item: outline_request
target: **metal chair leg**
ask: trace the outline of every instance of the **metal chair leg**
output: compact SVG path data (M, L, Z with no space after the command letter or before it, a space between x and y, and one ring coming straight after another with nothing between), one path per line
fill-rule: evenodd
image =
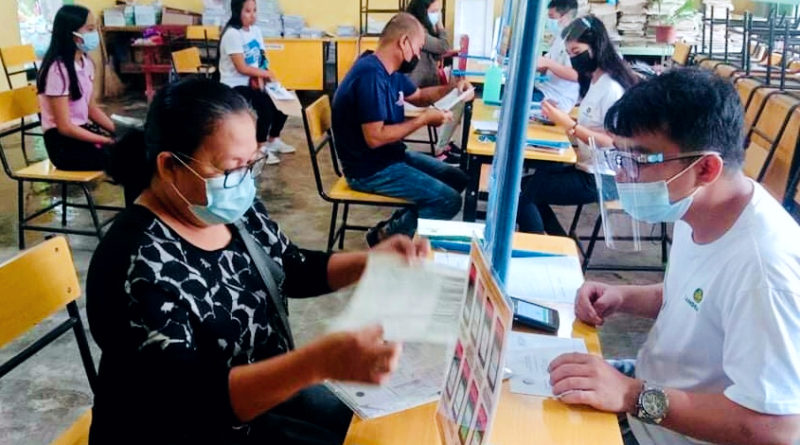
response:
M587 270L594 247L598 238L598 236L602 223L602 216L598 216L594 226L590 240L582 266L584 272Z
M25 215L25 209L23 192L24 190L23 181L17 180L18 188L18 246L20 250L25 250L25 237L24 233Z
M84 330L79 311L76 303L73 301L67 305L67 309L69 316L77 321L73 326L73 331L76 337L82 362L91 388L96 391L96 386L97 374L95 366L90 350L85 331Z
M95 206L93 198L87 186L85 185L81 185L81 189L82 188L87 200L87 204L89 208L90 212L97 234L99 240L102 240L103 234L102 227L99 220Z
M342 250L344 249L344 244L345 236L347 228L347 222L349 210L349 203L344 203L343 213L341 231L339 239L339 249Z
M436 156L436 145L434 133L435 129L431 126L427 126L427 130L428 134L429 142L430 147L432 156Z
M61 193L62 221L61 220L62 226L66 226L67 224L67 183L61 183Z
M328 240L326 248L326 252L331 252L335 239L334 237L337 219L338 213L338 203L334 202L332 206L331 218L330 223Z
M576 233L577 226L579 222L581 213L583 208L583 204L578 204L575 213L568 232L568 236L575 238L577 238Z

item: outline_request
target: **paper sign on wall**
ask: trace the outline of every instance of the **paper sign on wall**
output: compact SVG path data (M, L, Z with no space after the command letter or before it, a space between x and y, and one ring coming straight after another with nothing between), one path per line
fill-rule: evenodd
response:
M512 311L504 297L477 242L473 240L470 257L469 282L466 298L459 321L459 334L445 380L445 387L437 408L436 420L442 443L449 445L479 445L488 443L490 428L499 400L502 384L502 375L508 336L512 323Z

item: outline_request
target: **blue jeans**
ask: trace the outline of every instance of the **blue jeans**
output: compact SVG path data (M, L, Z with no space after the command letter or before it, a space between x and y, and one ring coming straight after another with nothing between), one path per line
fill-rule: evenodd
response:
M413 151L406 151L404 162L397 162L370 176L359 178L347 178L348 183L353 190L405 199L414 202L416 210L405 209L397 211L385 225L384 230L387 235L399 233L411 236L416 232L417 218L450 220L459 212L462 206L461 193L467 185L468 177L463 171L429 156Z
M580 170L572 166L553 166L537 168L534 174L526 179L523 183L518 206L517 223L521 232L536 233L544 233L557 236L567 236L566 232L561 226L550 205L575 205L593 203L598 201L598 195L594 175ZM617 199L616 186L613 176L603 176L604 199Z

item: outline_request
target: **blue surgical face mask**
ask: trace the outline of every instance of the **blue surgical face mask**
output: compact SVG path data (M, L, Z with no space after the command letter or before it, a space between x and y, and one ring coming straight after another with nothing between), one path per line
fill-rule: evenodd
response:
M82 38L82 43L75 43L78 49L86 53L91 52L99 46L99 35L96 30L82 33L73 32L73 35Z
M561 28L558 19L548 18L545 23L545 29L552 35L556 37L560 37Z
M181 198L188 204L190 212L198 219L207 225L230 224L240 219L252 205L256 194L255 182L253 177L248 173L236 187L224 188L225 175L212 178L203 178L183 161L173 155L177 159L193 173L205 182L206 194L206 205L200 205L189 202L173 183L172 186Z
M428 18L430 22L434 27L439 23L440 19L441 13L437 11L438 12L428 12Z
M616 184L618 193L623 210L637 220L653 224L663 222L674 222L682 218L691 206L694 196L699 189L697 189L688 196L675 202L670 202L668 184L687 171L703 158L699 158L679 173L666 180L644 183L629 182Z

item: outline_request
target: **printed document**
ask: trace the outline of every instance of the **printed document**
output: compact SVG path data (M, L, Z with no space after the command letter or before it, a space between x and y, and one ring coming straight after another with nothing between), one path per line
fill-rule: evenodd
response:
M366 268L347 307L333 322L330 329L334 331L358 329L376 323L383 325L385 339L391 341L432 343L453 345L457 336L459 316L467 287L467 275L463 270L442 266L429 261L409 265L405 260L396 255L374 253L369 256Z
M557 357L565 353L579 352L586 353L587 349L583 340L574 338L562 338L550 336L517 332L511 332L509 339L509 345L506 366L511 369L511 392L516 393L544 397L554 397L550 383L550 376L548 370L549 364Z
M584 282L582 271L578 258L573 256L545 256L541 257L512 258L509 264L509 272L506 287L507 295L528 301L539 302L573 303L578 289Z

